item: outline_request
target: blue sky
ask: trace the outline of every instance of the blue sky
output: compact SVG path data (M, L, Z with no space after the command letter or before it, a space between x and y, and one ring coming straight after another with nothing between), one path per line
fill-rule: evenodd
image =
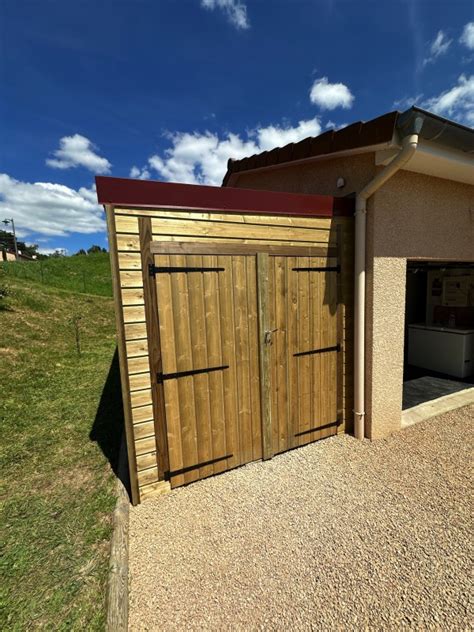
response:
M46 250L65 247L70 253L94 243L106 244L104 219L93 189L93 176L97 173L175 181L220 184L228 156L238 158L358 120L367 120L393 109L406 109L414 102L446 116L474 126L474 3L470 0L174 0L3 0L0 7L1 50L0 65L2 92L0 107L0 218L14 216L20 236Z

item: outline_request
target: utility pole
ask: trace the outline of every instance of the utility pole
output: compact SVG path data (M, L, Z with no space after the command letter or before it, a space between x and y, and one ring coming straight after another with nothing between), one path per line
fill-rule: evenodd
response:
M8 220L7 218L3 220L3 222L7 227L11 222L13 236L15 255L16 261L20 260L19 259L18 249L16 235L15 227L13 218L9 218Z

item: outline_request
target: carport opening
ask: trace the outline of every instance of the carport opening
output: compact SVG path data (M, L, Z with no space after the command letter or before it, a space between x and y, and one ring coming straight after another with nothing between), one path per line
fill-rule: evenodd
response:
M408 261L407 268L405 315L405 338L403 400L403 409L406 410L422 403L473 387L474 383L474 263L462 262L431 262Z

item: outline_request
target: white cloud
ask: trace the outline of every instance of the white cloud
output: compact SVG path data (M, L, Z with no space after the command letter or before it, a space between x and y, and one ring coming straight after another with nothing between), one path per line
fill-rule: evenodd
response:
M321 126L318 116L312 119L299 121L298 125L294 127L269 126L264 128L257 129L255 133L261 151L269 150L278 146L282 146L290 143L294 143L310 136L315 136L321 134Z
M238 29L248 29L250 26L247 15L247 6L239 0L201 0L201 6L206 9L211 10L218 9L222 10L230 22Z
M72 136L65 136L60 139L60 148L53 152L54 158L46 159L46 164L51 167L61 169L67 169L81 166L95 173L102 174L110 172L111 164L107 159L100 156L96 153L96 148L89 139L79 134L75 134Z
M130 171L129 176L132 178L140 179L143 180L147 180L151 178L149 170L145 167L139 168L137 166L133 166Z
M423 94L421 93L413 97L405 96L398 100L393 102L392 108L402 111L407 109L416 104L423 98Z
M310 98L311 102L319 106L321 109L332 110L338 107L345 109L351 109L354 99L354 97L349 88L344 83L329 83L327 77L316 79L311 88L310 93Z
M446 54L453 40L447 38L444 32L440 30L430 46L430 55L423 60L423 66L435 61L439 57Z
M60 184L40 182L32 183L18 181L5 174L0 174L0 213L5 217L13 217L19 236L23 237L33 233L54 236L66 236L74 232L88 234L105 230L105 223L102 209L97 203L95 187L88 189L84 187L76 190Z
M62 247L59 247L55 248L38 248L38 252L41 254L46 255L50 255L54 254L59 253L64 256L68 254L68 249Z
M474 50L474 22L470 22L465 25L461 36L459 41L471 50Z
M328 120L324 127L328 130L331 129L336 131L344 128L347 127L348 123L336 123L331 120Z
M462 123L469 125L474 126L474 74L468 77L464 74L459 77L456 85L436 96L426 100L422 103L422 107L432 111L437 114L448 117Z
M239 159L256 153L301 140L306 137L320 134L321 128L319 117L300 121L295 127L272 125L247 132L246 138L242 138L237 134L228 132L223 138L208 131L201 133L177 133L169 135L172 146L164 152L164 156L154 155L150 157L149 164L164 180L188 183L201 184L219 185L226 171L228 158Z

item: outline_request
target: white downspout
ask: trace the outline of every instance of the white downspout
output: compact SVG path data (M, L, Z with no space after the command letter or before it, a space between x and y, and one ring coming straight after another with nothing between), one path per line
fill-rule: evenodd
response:
M365 306L366 288L365 284L366 266L366 223L367 201L381 186L409 161L417 149L419 136L416 132L403 138L401 150L384 169L376 175L374 179L365 186L356 197L355 226L355 278L354 353L355 360L354 365L354 432L356 438L363 439L365 435Z

